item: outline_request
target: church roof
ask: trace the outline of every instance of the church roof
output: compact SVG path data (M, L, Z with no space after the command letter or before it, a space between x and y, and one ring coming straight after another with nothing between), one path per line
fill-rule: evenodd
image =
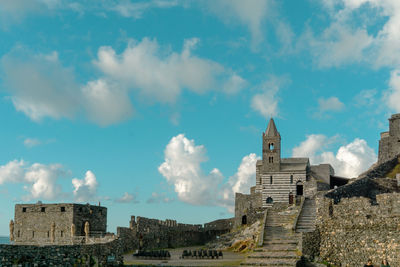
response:
M273 118L271 118L268 124L267 129L265 133L265 135L269 137L273 137L280 136L279 132L278 132L275 124Z
M283 171L301 171L306 170L309 165L309 158L283 158L281 159L280 170Z

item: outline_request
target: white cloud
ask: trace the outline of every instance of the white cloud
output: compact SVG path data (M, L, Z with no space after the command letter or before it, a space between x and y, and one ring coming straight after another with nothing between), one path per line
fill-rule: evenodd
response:
M171 139L165 150L165 161L159 167L159 171L174 188L180 201L195 205L212 205L225 207L229 212L233 213L234 209L234 200L236 192L244 193L248 194L251 186L255 184L255 169L257 158L256 154L252 153L243 158L235 174L229 178L227 182L223 183L223 176L217 168L214 168L209 174L205 174L200 164L207 161L206 150L202 145L196 146L194 140L187 139L183 134L179 134ZM152 196L147 201L147 203L155 203L166 202L166 195L153 192Z
M148 199L147 199L146 203L151 204L165 203L169 203L174 201L174 199L170 197L167 197L165 193L160 193L154 192L150 195L152 196Z
M120 122L131 117L133 113L133 108L126 88L115 82L104 79L89 81L85 86L81 86L76 83L72 69L63 67L59 61L57 52L53 52L49 54L42 54L34 55L26 49L18 47L11 52L3 57L1 60L5 86L16 109L22 112L34 121L38 122L47 117L56 119L67 118L72 118L79 112L85 112L89 119L97 124L104 126ZM32 140L26 140L25 145L33 145Z
M340 111L344 109L344 105L337 97L333 97L325 98L322 97L318 99L318 110L314 115L318 117L320 117L324 115L325 113L330 112L336 112Z
M115 200L115 202L120 203L139 203L139 201L137 199L137 195L135 194L131 194L127 192L125 192L123 196Z
M39 139L35 138L26 138L23 143L24 143L25 146L29 148L33 148L32 147L40 145L42 143Z
M183 134L179 134L171 139L165 150L165 161L159 166L158 170L174 188L180 200L195 205L211 205L215 203L218 190L218 186L221 182L223 177L219 170L215 168L208 174L204 174L200 165L207 160L205 146L196 146L193 140L187 139Z
M259 112L263 116L268 119L271 117L277 116L279 112L278 103L279 99L277 95L280 89L284 84L289 82L288 78L282 77L271 76L269 80L265 82L261 85L261 90L262 92L253 96L251 102L251 106L253 110Z
M378 94L377 90L373 89L369 89L371 90L363 90L361 91L354 97L355 105L359 107L371 106L375 105L378 99L377 94Z
M102 79L94 81L90 81L87 85L82 88L83 97L84 101L84 105L90 119L100 125L104 126L119 122L131 117L133 112L133 108L129 97L125 89L121 88L116 84Z
M221 195L222 195L220 203L227 208L230 213L234 213L234 205L235 193L242 193L249 194L250 190L250 187L255 185L256 163L259 158L253 152L243 158L235 174L229 178L228 182L222 186Z
M332 23L324 30L320 36L314 38L313 34L308 36L310 47L318 65L322 67L337 66L350 63L359 62L365 62L369 63L374 67L385 67L383 66L398 67L400 64L400 52L398 48L400 45L400 34L398 30L400 26L400 2L397 0L325 0L323 3L332 19ZM372 25L379 25L376 31L366 29ZM374 22L384 20L383 24Z
M24 189L31 193L23 198L27 200L34 199L42 199L53 200L60 196L61 192L61 186L56 182L64 173L60 164L53 164L47 165L36 163L29 166L27 163L22 160L14 160L0 167L0 185L6 183L25 183Z
M309 135L306 140L292 150L293 157L309 157L311 164L330 163L335 170L336 175L347 177L349 178L356 177L364 171L368 169L372 164L376 162L377 157L373 149L369 146L365 140L357 138L347 145L341 146L335 154L330 151L326 151L328 145L335 141L336 137L330 138L323 135L315 135Z
M254 48L263 40L263 23L266 19L268 15L272 15L272 10L271 12L273 1L269 0L248 0L244 1L240 0L214 0L212 1L206 1L204 2L207 6L210 11L222 19L226 24L234 23L238 23L242 24L246 26L250 32L252 37L252 44Z
M82 179L78 179L76 178L72 179L72 184L74 188L73 194L76 201L83 202L93 200L95 199L97 192L98 183L96 177L92 171L88 170L85 175L86 176Z
M3 57L1 61L4 74L4 81L7 91L12 95L11 99L16 109L24 113L34 121L39 121L45 117L51 117L57 119L65 117L71 118L76 111L79 101L77 95L79 92L79 87L75 82L73 71L64 67L59 63L57 52L45 55L41 54L37 55L32 55L25 49L19 47Z
M389 88L386 93L385 98L387 103L390 108L396 112L400 112L400 70L396 69L391 72L391 75L389 83Z
M36 163L31 166L25 174L25 180L33 184L28 187L31 193L31 198L38 199L55 199L60 196L61 192L61 186L56 183L59 177L65 173L62 170L62 165L58 164L45 165L43 164Z
M130 41L127 48L119 55L110 47L101 47L98 52L98 58L94 63L107 77L121 84L121 86L138 90L141 94L153 100L172 103L176 101L182 90L185 89L198 93L202 93L208 90L214 89L219 87L223 88L225 83L233 80L233 91L238 91L239 85L243 83L243 79L223 67L217 63L207 59L200 58L192 54L192 51L199 42L197 38L188 39L184 41L183 49L181 53L172 52L168 53L161 51L157 41L145 38L140 42Z
M121 15L125 17L131 17L135 19L139 19L142 18L143 13L152 8L170 8L178 5L178 1L168 0L170 1L162 0L156 0L137 2L139 1L132 2L128 0L126 1L122 1L118 2L114 5L113 5L109 8L117 12Z

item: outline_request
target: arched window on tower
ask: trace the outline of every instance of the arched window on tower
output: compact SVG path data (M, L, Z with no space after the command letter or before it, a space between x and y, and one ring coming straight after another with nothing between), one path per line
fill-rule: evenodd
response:
M269 163L273 163L273 157L269 157Z
M293 184L293 175L290 175L290 184Z
M273 182L273 176L271 174L270 179L270 184L274 183Z
M273 143L269 143L269 150L274 150L274 144Z

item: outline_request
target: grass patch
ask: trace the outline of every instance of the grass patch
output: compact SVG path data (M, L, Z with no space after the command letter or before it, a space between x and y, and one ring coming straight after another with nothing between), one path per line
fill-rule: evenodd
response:
M398 163L386 176L390 178L396 178L396 174L399 173L400 173L400 163Z

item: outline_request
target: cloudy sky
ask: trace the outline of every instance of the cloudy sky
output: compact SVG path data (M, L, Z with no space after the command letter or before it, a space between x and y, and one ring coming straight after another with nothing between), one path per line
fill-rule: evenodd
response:
M376 161L379 133L387 129L387 117L400 110L400 2L396 0L304 0L300 1L250 0L170 0L98 0L0 0L0 202L0 234L6 235L15 204L35 201L99 203L108 207L109 231L115 231L116 225L127 226L131 214L163 219L170 218L187 223L200 223L232 216L234 192L247 192L255 182L255 163L261 154L261 135L272 115L282 136L282 156L310 157L312 163L328 162L334 166L338 175L354 178Z

